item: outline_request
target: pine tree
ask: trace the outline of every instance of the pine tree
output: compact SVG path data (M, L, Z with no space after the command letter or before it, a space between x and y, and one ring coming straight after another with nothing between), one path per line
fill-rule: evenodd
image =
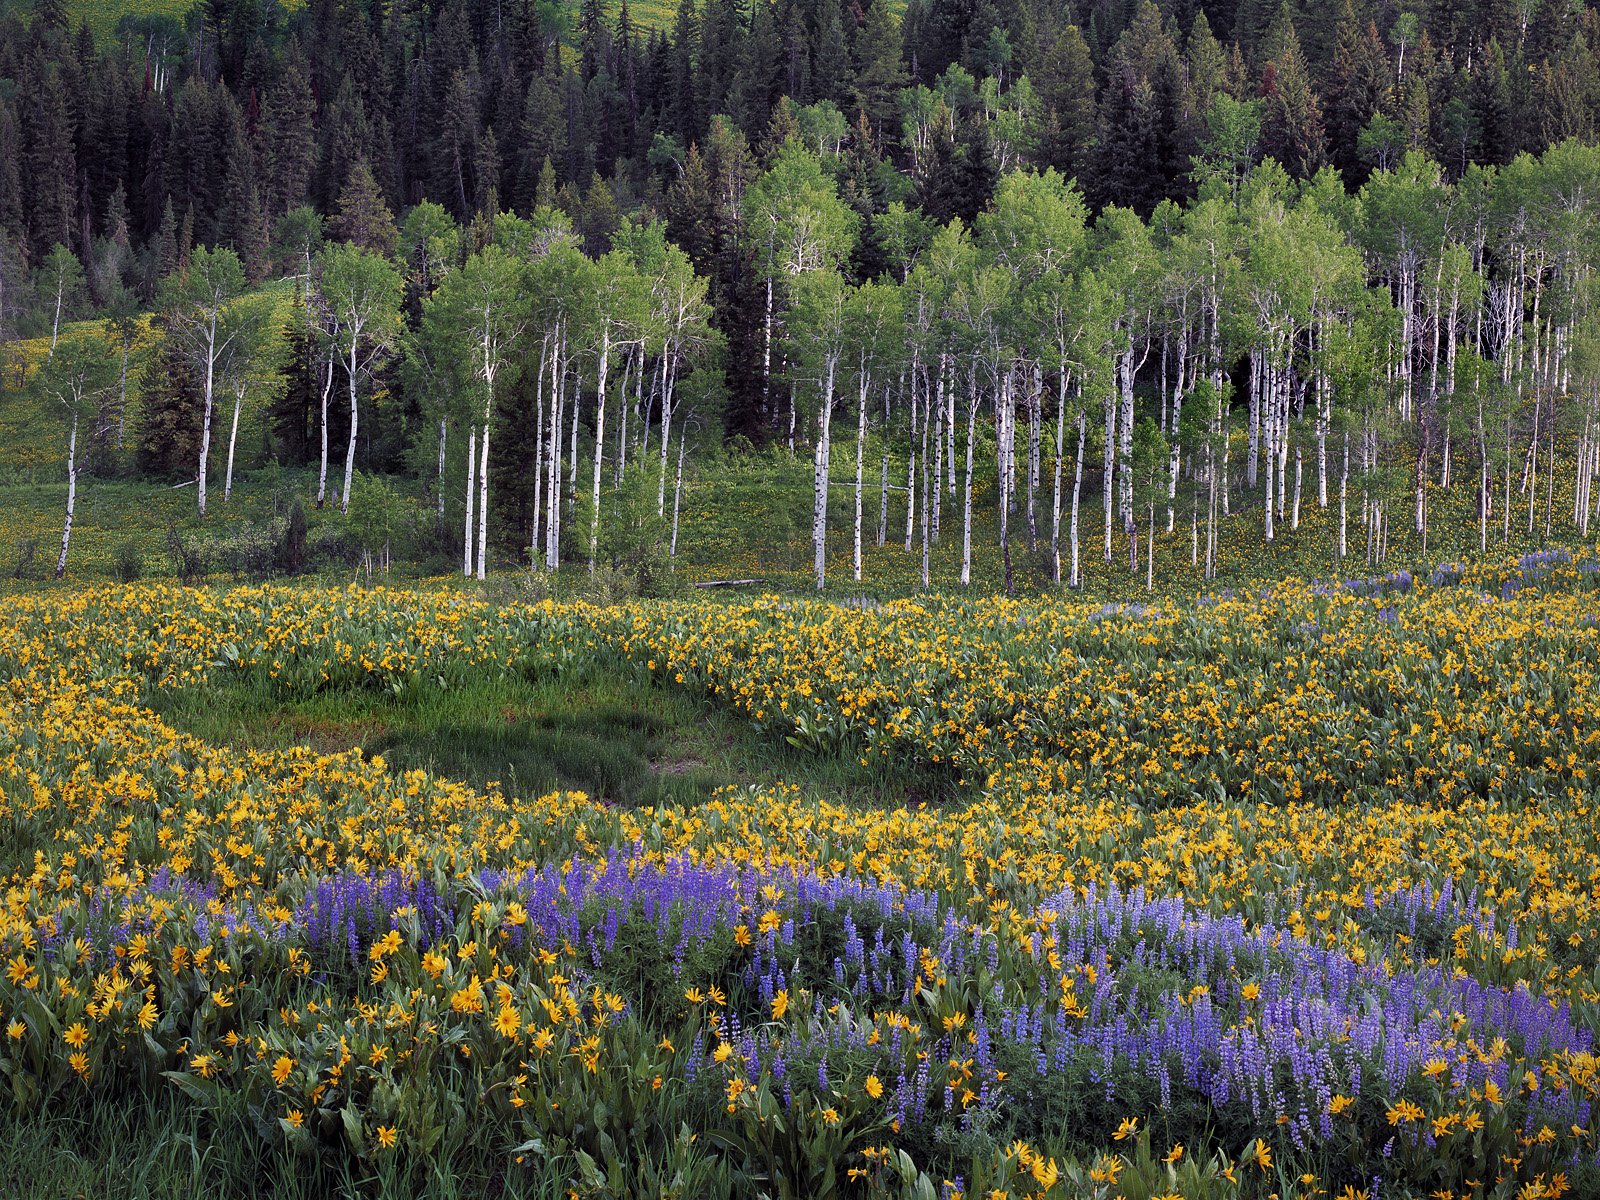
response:
M1504 56L1498 40L1490 40L1485 49L1482 60L1473 74L1469 91L1469 102L1474 118L1475 140L1472 149L1474 159L1481 162L1502 165L1511 161L1516 151L1516 136L1511 93Z
M22 135L15 111L8 99L0 95L0 238L9 239L19 244L24 242L27 231L27 218L22 189Z
M398 232L393 214L381 193L366 160L362 157L355 160L339 199L337 214L329 225L332 238L387 256L393 254L398 236Z
M903 49L900 25L890 10L889 0L871 0L853 48L854 70L854 97L857 107L866 114L875 137L881 139L887 130L892 130L899 113L900 94L909 81L902 60Z
M1358 146L1359 137L1375 115L1384 110L1395 74L1374 22L1358 20L1350 0L1343 0L1343 11L1336 29L1334 50L1322 84L1330 152L1334 164L1349 176L1359 177L1364 168Z
M187 356L176 338L166 334L164 322L159 316L153 320L154 331L161 335L154 353L150 355L144 372L136 457L138 468L143 474L171 479L193 479L199 454L204 400Z
M264 114L264 138L268 163L266 207L270 216L280 216L307 201L316 160L315 132L313 123L314 103L309 77L291 50L280 79L269 91Z
M839 0L819 0L816 15L811 70L812 94L817 99L826 99L839 103L846 102L854 86L854 73L848 52Z
M1091 165L1096 123L1096 105L1094 67L1088 46L1079 27L1070 24L1063 27L1044 56L1034 82L1047 116L1040 149L1041 162L1057 169L1067 178L1086 177Z
M1175 45L1164 27L1159 10L1151 0L1143 0L1136 16L1110 54L1106 84L1098 110L1097 163L1092 179L1094 196L1102 203L1121 203L1147 216L1161 199L1181 195L1187 186L1188 162L1175 137L1181 89L1181 62Z
M274 395L267 411L267 421L272 434L275 456L286 465L301 466L313 461L320 400L322 362L305 307L304 295L297 286L294 305L286 326L288 345L284 387Z
M28 133L27 168L30 242L36 257L42 258L53 245L73 242L76 213L76 173L71 121L65 88L59 71L53 63L45 67L26 127Z
M1263 49L1270 56L1263 71L1261 97L1264 102L1262 126L1263 148L1268 156L1277 159L1294 178L1308 179L1326 163L1326 138L1317 97L1313 91L1286 3L1269 33Z

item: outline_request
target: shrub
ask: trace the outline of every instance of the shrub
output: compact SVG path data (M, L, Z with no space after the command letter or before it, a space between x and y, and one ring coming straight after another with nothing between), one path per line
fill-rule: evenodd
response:
M112 567L114 579L122 583L132 583L141 578L144 572L144 561L143 552L138 543L130 539L121 542L114 553Z

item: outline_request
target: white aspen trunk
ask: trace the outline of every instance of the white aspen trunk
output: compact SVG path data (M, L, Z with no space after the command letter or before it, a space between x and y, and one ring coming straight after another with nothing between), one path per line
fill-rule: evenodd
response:
M931 498L929 517L932 542L937 543L940 537L942 514L947 488L954 486L954 456L949 456L949 470L946 471L945 439L953 434L955 415L955 388L948 385L947 376L950 370L949 356L940 355L933 414L932 465L932 495L923 499L926 505ZM926 435L928 395L925 380L924 393L924 459L928 459Z
M235 404L233 409L226 461L224 496L225 504L230 500L235 458L236 443L242 405L243 388L235 384Z
M1012 509L1010 486L1014 448L1011 432L1014 400L1012 392L1012 376L1009 372L1002 380L996 373L993 383L994 420L996 439L996 452L999 540L1006 577L1006 592L1011 592L1009 573L1010 546L1009 541L1009 516Z
M956 433L957 417L956 389L952 379L951 386L944 389L948 408L943 418L945 426L948 462L945 471L945 494L950 497L956 496L957 464L957 437ZM945 368L953 374L954 370L953 360L947 357L941 360ZM937 505L934 516L934 530L936 537L939 527L939 515Z
M550 409L550 422L546 445L547 462L545 550L546 569L553 571L559 567L559 527L560 509L559 478L560 436L564 390L564 355L565 336L564 327L559 327L552 353L552 393Z
M1103 474L1104 558L1109 563L1112 558L1112 517L1114 504L1117 407L1117 396L1114 391L1107 394L1104 401L1104 415L1105 433L1103 453Z
M1136 363L1131 346L1119 369L1119 381L1121 396L1121 407L1118 460L1117 467L1120 480L1119 497L1120 512L1125 528L1131 530L1136 520L1133 499L1132 444L1134 408L1134 379L1143 359ZM1149 356L1147 345L1145 357Z
M934 516L937 510L938 488L938 464L943 460L938 430L935 426L932 448L934 462L930 469L929 454L929 430L931 413L929 407L932 397L929 392L927 380L924 373L922 385L921 472L921 584L924 590L929 589L931 570L931 541ZM908 523L911 515L910 502L908 498ZM930 481L933 491L930 496Z
M353 331L348 365L350 409L350 426L344 475L343 489L340 500L342 514L348 512L349 497L353 476L354 459L357 441L358 423L357 388L357 349L359 338L359 331Z
M1252 350L1249 359L1249 369L1248 450L1245 486L1254 489L1258 480L1262 418L1261 406L1261 353L1258 347Z
M888 432L891 426L892 414L889 389L885 387L884 398L884 445L881 462L880 483L880 508L877 539L877 548L881 548L886 544L888 518L889 466ZM899 391L902 396L906 387L903 372L899 384Z
M662 386L661 419L660 472L658 483L658 517L664 514L665 484L671 427L675 406L674 397L676 368L675 364L664 373Z
M537 566L541 556L540 545L543 518L545 469L544 460L545 428L545 383L550 356L546 352L550 346L550 339L547 334L541 346L539 371L535 395L535 440L533 470L534 476L534 496L529 549L529 566L530 572Z
M762 401L763 419L771 420L770 388L771 372L771 356L774 309L774 277L769 273L766 277L763 330ZM793 451L793 426L791 418L790 443L790 450Z
M1027 544L1030 553L1036 552L1038 537L1036 510L1036 493L1038 489L1040 472L1042 414L1041 409L1042 381L1039 377L1039 369L1035 367L1028 394L1029 440L1029 457L1027 483L1026 512L1028 537Z
M625 471L627 452L628 384L633 365L634 356L630 355L625 361L619 397L617 448L613 471L613 490L620 488ZM642 363L639 368L642 374Z
M889 468L889 455L887 449L882 453L880 477L880 509L876 543L877 547L881 549L886 542L888 514Z
M75 407L70 431L67 460L68 488L61 546L53 577L59 580L65 576L71 534L75 515L76 486L78 471L76 456L76 440L79 418Z
M1079 528L1080 501L1086 439L1087 413L1081 406L1081 397L1077 419L1077 447L1072 495L1069 534L1071 557L1071 586L1077 588L1081 586Z
M971 565L972 491L978 398L975 372L969 372L969 414L967 435L966 468L964 491L963 536L962 564L960 582L964 588L970 585Z
M592 479L592 508L588 555L588 568L592 575L596 569L604 440L607 403L606 391L610 345L608 328L603 333L597 373L596 422Z
M1348 502L1347 498L1349 471L1349 435L1347 430L1344 435L1343 458L1339 488L1339 503L1340 509L1338 543L1338 556L1342 561L1347 555Z
M907 554L911 552L918 508L916 491L918 460L918 397L917 370L914 364L911 376L911 386L908 394L909 432L906 485L907 498L904 549ZM923 447L923 476L927 474L925 456L928 424L927 399L924 394L921 431ZM924 485L923 506L924 525L926 525L926 488Z
M858 389L858 421L857 425L854 506L853 559L853 577L856 582L862 579L862 535L864 448L865 444L867 383L864 370Z
M486 415L479 452L478 485L478 511L476 576L479 580L486 578L489 477L490 421Z
M1204 577L1209 580L1215 577L1216 531L1219 503L1219 491L1217 475L1217 465L1214 445L1208 441L1206 448L1206 467L1208 484L1207 493L1207 527Z
M1153 591L1154 558L1155 506L1152 502L1149 506L1148 529L1146 547L1147 591Z
M447 429L447 418L441 417L438 423L438 460L436 493L437 491L437 524L442 533L445 517L445 497L444 493L446 460Z
M826 565L826 539L831 443L831 413L834 391L836 362L831 354L826 363L824 388L818 415L818 437L814 459L814 509L813 532L814 567L816 587L819 592L824 588Z
M1068 373L1063 365L1059 373L1057 423L1052 489L1051 557L1052 567L1052 581L1058 585L1062 582L1060 539L1062 488L1062 464L1065 446L1065 427L1066 395L1068 384Z
M326 360L326 371L320 397L320 459L316 505L319 510L325 505L329 458L328 411L333 383L334 369L334 357L330 350Z
M1303 448L1297 443L1295 450L1295 470L1291 516L1291 531L1297 531L1299 526L1302 489L1303 463Z
M465 501L465 517L463 547L463 576L472 578L474 565L475 499L475 477L477 460L476 451L476 426L469 423L469 443L468 447Z
M1270 399L1264 399L1260 407L1264 410L1261 415L1263 440L1268 442L1259 457L1265 464L1264 533L1266 542L1272 542L1275 536L1274 521L1275 498L1274 487L1274 471L1277 461L1277 456L1270 444L1272 419L1270 413L1271 406Z
M1186 326L1180 341L1174 388L1171 397L1170 428L1171 445L1168 478L1167 532L1173 532L1175 525L1175 505L1178 481L1181 472L1182 452L1179 436L1184 391L1187 383L1186 369L1188 362L1188 332Z
M213 315L210 324L204 383L202 436L199 457L197 480L198 515L205 517L207 504L207 479L214 406L214 371L217 351L215 345L216 334L215 323L216 319Z
M570 443L568 463L567 492L573 511L574 522L576 519L576 484L578 468L578 436L581 413L582 380L576 376L573 381L572 416L570 427Z
M675 559L680 525L680 504L683 480L683 467L685 451L685 439L680 435L678 444L676 474L673 498L672 529L669 550L669 558Z

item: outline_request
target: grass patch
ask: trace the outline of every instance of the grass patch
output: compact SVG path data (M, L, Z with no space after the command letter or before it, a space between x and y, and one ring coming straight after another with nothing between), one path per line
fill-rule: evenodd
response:
M209 1115L169 1095L117 1105L98 1104L86 1109L57 1108L0 1124L0 1174L8 1200L76 1200L99 1196L131 1200L188 1200L196 1196L234 1196L270 1200L411 1200L416 1197L444 1200L484 1197L507 1199L563 1196L561 1171L535 1164L511 1170L510 1155L488 1147L442 1146L436 1158L423 1163L415 1156L365 1164L333 1156L313 1162L246 1135L243 1113Z
M496 784L511 795L538 795L561 790L582 791L602 802L629 807L698 804L724 787L785 784L866 805L902 804L949 797L948 780L905 777L836 756L812 753L756 732L736 715L709 701L654 682L647 673L624 663L596 664L579 673L533 680L519 677L485 680L464 688L425 687L400 696L344 689L286 700L253 683L155 696L151 704L172 725L212 743L271 751L303 745L324 754L359 749L365 756L380 756L393 772L421 769L483 789Z

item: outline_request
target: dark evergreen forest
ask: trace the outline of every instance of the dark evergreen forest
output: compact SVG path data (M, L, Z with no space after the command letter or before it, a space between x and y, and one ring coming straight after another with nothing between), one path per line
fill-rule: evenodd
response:
M1054 0L913 0L901 19L886 0L684 0L670 28L642 29L624 2L613 17L592 1L578 11L522 0L316 0L291 14L260 0L206 0L185 23L126 19L109 43L69 24L59 0L44 0L31 21L0 24L0 230L8 247L4 299L15 317L28 302L26 278L59 242L85 264L88 306L107 304L120 286L153 303L158 283L198 244L235 247L251 281L293 269L308 209L336 222L346 184L369 169L381 202L395 213L432 199L464 225L483 214L555 205L569 214L588 254L601 254L625 214L659 217L710 284L715 321L728 343L728 430L760 440L777 432L761 419L760 273L739 216L741 193L791 134L825 154L845 200L866 219L898 201L936 224L982 211L1000 174L1017 166L1052 167L1078 182L1093 209L1120 203L1148 217L1160 201L1193 195L1196 158L1208 152L1274 158L1299 179L1332 165L1352 189L1410 148L1425 149L1450 175L1595 132L1600 93L1593 49L1600 22L1593 7L1561 0L1410 4L1249 0L1077 3ZM846 268L858 280L884 274L895 254L869 220ZM1218 96L1255 106L1260 119L1242 143L1218 116Z

